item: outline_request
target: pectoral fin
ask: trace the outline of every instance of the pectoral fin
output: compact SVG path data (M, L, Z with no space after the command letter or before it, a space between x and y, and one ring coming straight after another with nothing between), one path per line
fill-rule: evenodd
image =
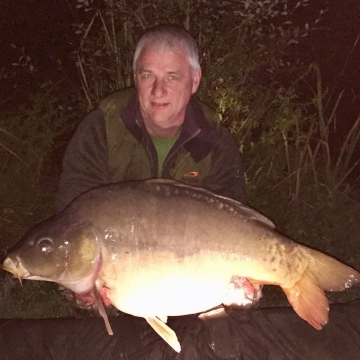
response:
M167 316L156 316L156 318L163 322L163 323L167 323Z
M95 285L93 289L99 313L103 319L105 324L105 326L109 335L113 335L113 331L110 324L108 317L101 298L97 289Z
M175 351L179 353L181 351L181 347L176 335L174 331L157 317L148 317L146 319L150 326L156 331L158 335L164 339Z

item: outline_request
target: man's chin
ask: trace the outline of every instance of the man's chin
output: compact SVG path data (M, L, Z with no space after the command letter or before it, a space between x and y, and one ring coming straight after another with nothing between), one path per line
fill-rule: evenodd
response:
M152 124L145 124L148 131L151 136L167 138L170 138L176 135L179 131L182 125L183 124L172 123L167 120L159 119L153 119L151 123Z

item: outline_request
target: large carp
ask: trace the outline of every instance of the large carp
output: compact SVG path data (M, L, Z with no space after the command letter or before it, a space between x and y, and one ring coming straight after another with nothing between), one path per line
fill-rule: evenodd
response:
M152 180L117 183L90 190L76 199L62 212L31 229L9 253L2 267L20 279L43 280L59 283L78 294L88 294L93 288L118 309L129 314L145 318L149 323L176 351L180 351L180 345L175 334L166 324L167 316L177 316L207 311L223 303L237 302L233 293L244 278L255 288L261 284L273 284L281 287L297 314L319 330L328 320L329 304L324 291L340 291L360 281L360 273L322 253L296 243L275 231L273 223L258 212L232 199L217 195L206 190L189 186L169 180ZM106 312L101 313L106 320Z

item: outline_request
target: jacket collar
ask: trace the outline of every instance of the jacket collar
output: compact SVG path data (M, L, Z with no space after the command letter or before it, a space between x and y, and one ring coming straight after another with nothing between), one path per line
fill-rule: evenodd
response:
M209 119L207 119L200 105L199 100L192 96L186 109L185 118L179 139L174 146L179 145L184 147L191 155L194 161L198 162L210 153L216 142L216 126L213 125ZM122 113L122 120L129 132L140 142L145 143L150 137L146 130L141 113L136 90L134 91Z

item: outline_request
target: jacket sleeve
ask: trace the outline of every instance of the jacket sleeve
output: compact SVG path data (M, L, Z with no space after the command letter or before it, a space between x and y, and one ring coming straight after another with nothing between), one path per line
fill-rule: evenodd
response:
M110 177L107 165L108 157L106 133L103 115L101 110L97 109L87 115L79 125L74 135L70 141L65 152L62 165L62 171L56 196L55 206L57 211L61 210L80 194L91 188L110 182Z
M230 197L243 203L244 204L248 204L248 200L245 189L245 183L244 168L240 152L234 140L229 132L225 127L221 126L219 130L217 143L213 151L211 167L209 175L206 181L205 187L219 194Z

